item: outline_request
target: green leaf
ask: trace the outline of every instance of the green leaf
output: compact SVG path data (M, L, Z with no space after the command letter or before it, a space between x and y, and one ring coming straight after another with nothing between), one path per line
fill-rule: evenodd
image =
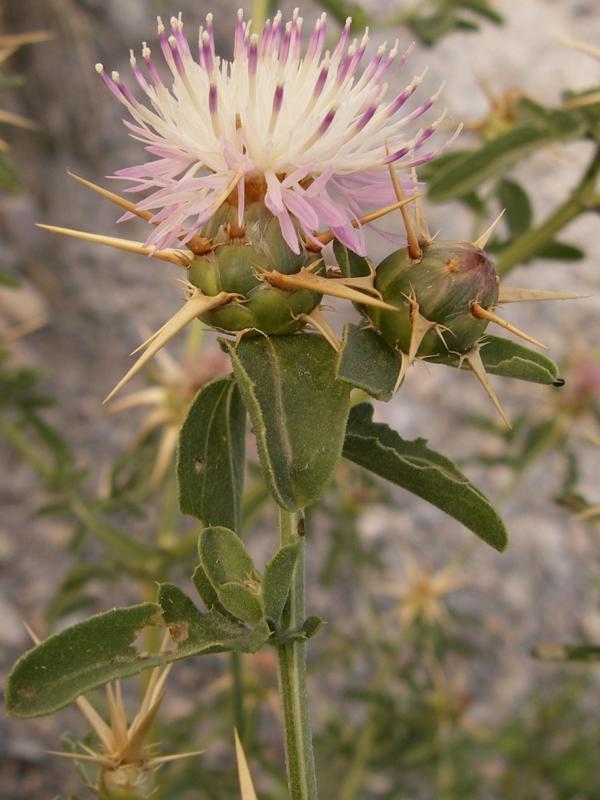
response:
M270 631L265 621L260 620L258 625L250 629L240 623L213 610L205 614L200 612L186 594L173 584L166 583L159 586L159 602L162 608L165 622L169 628L170 635L176 643L176 651L165 654L168 661L179 659L192 655L232 650L239 652L254 652L260 648L269 637Z
M261 599L257 591L258 587L252 588L236 582L231 582L220 585L218 592L218 596L220 601L227 611L237 619L250 624L257 624L264 616Z
M371 328L365 328L349 323L344 330L341 349L338 355L337 372L338 379L346 382L352 386L363 390L378 400L389 401L393 395L401 366L401 356L389 346L378 332Z
M156 603L143 603L127 608L119 608L97 615L53 635L23 655L16 663L8 678L6 686L6 706L9 713L19 717L34 717L54 712L71 702L78 696L93 688L116 678L123 678L161 663L161 657L142 653L136 645L137 636L144 628L161 624L161 609Z
M234 581L241 582L258 581L259 577L252 560L239 536L229 529L222 527L208 527L201 532L198 545L200 561L205 572L213 587L217 590L221 585Z
M428 196L434 202L444 201L462 196L474 190L488 179L501 175L514 164L531 153L553 142L576 137L581 130L581 125L564 114L559 121L555 117L552 123L545 127L527 126L518 126L510 129L485 144L478 150L465 156L459 160L451 163L447 169L436 175L429 185Z
M266 566L262 582L263 599L266 618L270 620L278 627L281 623L281 618L289 593L292 579L298 556L299 544L293 543L282 547L272 558Z
M240 538L231 530L222 527L204 528L199 539L199 553L201 565L217 596L219 604L230 614L246 622L255 624L264 616L260 593L260 577Z
M342 275L347 278L366 277L371 276L372 270L368 261L365 257L360 256L347 248L340 242L336 239L333 244L334 254Z
M0 153L0 187L7 192L11 194L17 194L21 188L15 168L4 153Z
M585 257L585 252L578 247L567 243L556 240L550 240L540 247L535 253L534 258L544 258L549 260L568 261L578 261Z
M304 635L306 639L312 638L325 623L323 619L316 615L312 615L305 619L301 627L301 630Z
M532 227L532 208L527 194L519 184L514 181L505 178L499 183L497 191L497 196L501 206L506 209L505 218L512 238L524 233Z
M235 381L230 377L210 382L196 395L180 432L177 465L180 506L182 513L194 515L199 518L207 525L224 525L237 530L241 530L241 496L242 492L245 445L245 410Z
M548 385L554 384L563 385L559 378L559 369L555 362L543 354L508 339L490 335L486 335L480 354L485 367L489 373L526 381ZM455 367L461 367L460 358L448 352L447 355L429 359L429 361Z
M319 499L331 480L341 452L350 399L350 387L335 377L336 354L323 338L311 334L296 334L288 336L246 336L236 345L223 339L223 344L230 354L234 368L234 373L251 419L265 478L277 503L288 510L298 510Z
M172 584L160 584L158 598L159 604L145 603L127 608L118 608L99 614L53 635L23 655L16 663L7 680L5 695L7 712L17 717L37 717L57 711L88 691L115 679L131 676L150 667L159 666L193 655L226 651L255 652L267 641L270 631L264 619L251 629L213 610L204 615L200 613L186 594ZM171 637L176 644L175 649L159 654L144 653L136 642L139 635L147 626L159 626L168 625Z
M543 644L536 647L532 652L535 657L544 660L553 661L600 662L600 645L588 644Z
M225 616L231 616L227 610L221 603L216 592L207 575L203 567L199 563L196 567L192 576L192 581L197 591L207 610L209 611L214 609Z
M503 550L507 542L506 530L500 517L485 496L468 481L450 460L427 447L424 438L408 442L385 424L376 423L372 421L373 408L368 404L361 404L351 409L343 453L346 458L380 476L426 500L456 519L497 550Z

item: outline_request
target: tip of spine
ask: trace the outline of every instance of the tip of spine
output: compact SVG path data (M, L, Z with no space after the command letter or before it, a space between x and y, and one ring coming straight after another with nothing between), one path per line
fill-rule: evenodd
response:
M120 75L118 71L113 71L111 74L112 80L116 82L120 80Z
M101 63L96 63L95 65L95 69L98 74L101 74L104 70L103 64Z

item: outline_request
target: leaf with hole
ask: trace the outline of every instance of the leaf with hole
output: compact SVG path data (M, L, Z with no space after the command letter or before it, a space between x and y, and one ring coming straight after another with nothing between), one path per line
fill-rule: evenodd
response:
M236 383L231 377L211 382L201 389L191 405L180 433L177 463L180 508L183 513L198 517L207 525L224 525L240 531L241 502L245 445L245 426L246 414Z

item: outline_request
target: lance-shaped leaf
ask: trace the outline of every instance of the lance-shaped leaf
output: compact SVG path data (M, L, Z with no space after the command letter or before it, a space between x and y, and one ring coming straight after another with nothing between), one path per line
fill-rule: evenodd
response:
M483 145L480 149L450 163L447 169L437 173L429 184L428 196L435 202L443 201L463 196L476 189L486 180L501 175L514 164L531 153L553 142L573 138L581 132L582 126L579 122L565 114L548 118L545 125L522 125L512 128Z
M349 323L345 328L337 363L337 375L339 379L363 390L377 399L387 401L393 396L402 364L400 355L389 346L376 330L369 328L363 328Z
M81 695L112 680L128 677L151 667L163 665L193 655L227 651L256 652L271 634L265 620L250 628L214 610L202 615L187 596L173 584L162 584L159 588L158 604L146 603L101 613L51 636L23 655L16 663L7 680L5 695L7 712L17 717L35 717L51 713L67 705ZM139 636L148 626L165 626L169 629L175 648L153 655L143 651L138 641Z
M211 382L201 389L194 399L180 433L177 464L180 506L182 513L191 514L199 518L207 525L223 525L239 531L241 527L241 497L242 493L245 444L245 427L246 413L235 381L230 377Z
M553 384L560 385L559 372L558 366L549 358L543 354L508 339L487 334L480 349L480 355L486 370L489 373L531 382L549 385ZM461 367L461 358L448 352L448 355L433 358L428 361L456 367Z
M550 661L600 662L600 645L583 643L579 644L556 644L552 643L539 645L533 649L532 654L538 659Z
M5 699L8 713L21 717L34 717L50 713L65 706L86 691L116 678L122 678L162 663L161 656L142 653L135 643L139 633L149 626L161 625L161 607L154 603L144 603L127 608L118 608L92 617L51 636L23 655L16 663L8 678Z
M533 219L533 211L527 194L519 184L514 181L505 178L499 184L497 191L498 199L501 207L506 209L505 219L510 232L511 237L513 237L521 235L531 228Z
M428 501L456 519L497 550L503 550L507 542L507 534L501 518L484 495L468 481L449 459L428 448L424 439L411 441L405 440L388 426L372 420L373 408L368 404L360 404L351 410L348 425L343 455L353 462Z
M319 499L332 478L342 447L350 399L350 386L335 378L336 354L321 337L309 334L296 334L289 336L246 336L236 345L229 341L222 341L231 356L237 382L252 422L264 475L275 500L287 510L297 510Z

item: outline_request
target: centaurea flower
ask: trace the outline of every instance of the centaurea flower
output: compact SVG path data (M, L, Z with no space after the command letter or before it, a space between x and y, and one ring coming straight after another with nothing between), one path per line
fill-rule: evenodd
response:
M391 95L387 81L404 62L410 49L401 55L397 41L390 50L385 44L377 49L360 74L359 68L368 47L368 28L360 39L351 40L349 17L333 50L325 50L326 14L319 16L304 52L302 45L302 18L295 9L291 20L285 24L279 11L260 33L253 33L241 10L237 13L232 61L215 55L212 14L207 14L205 27L200 26L196 58L184 34L181 16L170 18L170 33L158 18L159 45L171 75L167 83L160 76L149 46L143 43L141 63L131 52L131 68L146 102L138 100L116 71L109 75L100 63L95 67L108 88L127 109L133 120L125 122L133 137L142 141L154 160L117 171L116 176L135 182L129 191L149 193L135 207L150 212L155 227L145 244L159 249L178 244L188 244L207 221L225 204L237 208L237 222L242 227L246 205L260 200L278 220L283 237L293 252L300 253L301 241L318 249L323 243L314 234L326 227L345 245L360 254L366 252L362 230L355 218L395 200L387 165L403 159L403 167L410 168L434 158L436 150L423 150L444 116L408 135L405 129L433 105L439 91L402 117L403 108L418 88L425 74L415 77L401 91Z

